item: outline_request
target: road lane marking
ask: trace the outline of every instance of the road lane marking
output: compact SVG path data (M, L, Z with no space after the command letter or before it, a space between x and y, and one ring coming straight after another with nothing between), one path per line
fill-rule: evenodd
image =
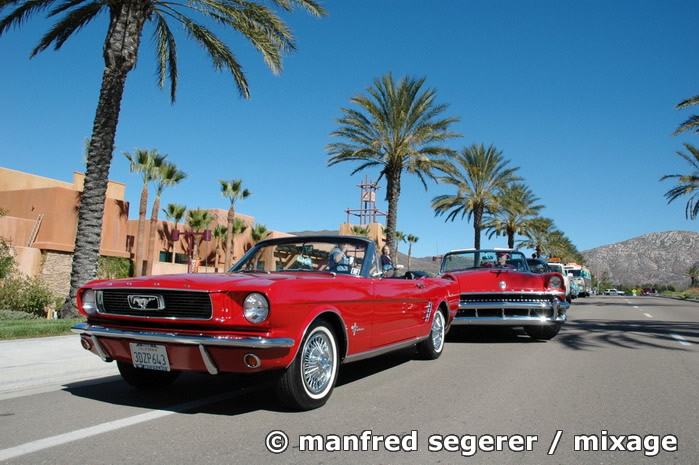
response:
M633 306L633 308L638 309L640 308L637 306Z
M649 318L653 318L653 316L647 313L644 313L645 316Z
M688 346L692 345L691 343L681 336L680 336L676 334L671 334L672 337L677 340L680 344Z
M240 394L238 393L226 393L173 406L167 410L158 410L104 423L38 440L12 447L0 450L0 461L11 459L34 452L108 432L182 412L192 410L207 405L229 399Z

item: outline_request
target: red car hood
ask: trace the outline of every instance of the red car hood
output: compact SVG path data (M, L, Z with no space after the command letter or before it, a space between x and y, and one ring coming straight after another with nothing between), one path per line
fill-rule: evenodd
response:
M249 288L266 288L275 282L288 280L309 279L333 279L333 275L322 273L315 274L307 273L278 273L256 272L254 273L231 273L209 274L180 274L153 276L112 280L95 281L88 283L89 287L97 289L122 288L145 289L151 288L158 289L177 289L216 292L233 290L242 286Z
M455 277L460 287L461 293L476 292L542 292L550 289L545 288L547 275L529 273L506 269L475 269L448 273Z

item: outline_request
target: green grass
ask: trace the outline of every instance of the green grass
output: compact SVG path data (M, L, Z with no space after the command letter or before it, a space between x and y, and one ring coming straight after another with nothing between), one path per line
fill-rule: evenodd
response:
M0 339L4 340L8 339L29 338L55 336L71 334L69 329L75 324L86 320L79 318L75 319L49 320L43 319L9 320L0 320Z
M699 287L695 287L682 291L671 292L669 291L663 292L662 295L667 296L683 299L699 300Z

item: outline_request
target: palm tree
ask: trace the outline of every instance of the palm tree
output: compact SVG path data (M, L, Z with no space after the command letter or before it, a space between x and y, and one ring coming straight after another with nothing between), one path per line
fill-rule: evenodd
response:
M282 54L295 50L294 38L290 30L275 11L264 5L253 2L228 2L224 0L194 0L187 2L144 0L79 0L64 2L56 0L3 0L0 4L0 11L11 5L13 9L0 20L0 37L9 27L22 25L32 14L47 11L49 17L65 14L40 41L31 53L31 57L49 48L60 49L67 39L102 13L109 15L109 24L103 48L103 55L105 63L88 156L83 195L81 199L71 277L71 289L61 314L63 318L77 315L75 297L78 288L96 276L104 206L109 172L123 93L127 75L136 65L141 36L147 22L153 25L157 52L156 62L159 87L163 87L168 79L170 83L170 99L174 102L178 75L176 45L170 23L179 23L189 37L198 43L209 55L217 70L229 69L240 95L245 98L249 97L248 83L241 66L227 45L208 28L189 17L197 14L241 33L261 54L266 64L276 73L282 70ZM325 10L313 0L269 0L273 4L288 12L294 7L300 7L315 16L326 15Z
M398 252L399 244L402 243L406 242L406 236L403 232L396 230L395 235L395 249L390 250L394 250L395 256L393 261L397 268L399 255Z
M409 245L408 256L408 272L411 268L411 263L412 245L418 241L419 241L419 237L416 236L409 233L406 237L406 241L407 241Z
M685 213L687 219L696 219L699 214L699 150L690 144L686 143L684 145L691 155L678 151L676 153L691 165L693 172L686 174L676 174L663 176L660 181L673 178L677 180L678 184L664 194L668 200L668 204L681 196L687 195L688 197Z
M585 264L585 259L579 252L577 248L565 234L559 230L555 230L550 233L548 240L544 244L544 249L549 256L559 257L562 262L574 262L580 264Z
M549 249L555 233L559 232L554 225L553 220L542 217L538 217L527 221L524 233L525 239L518 242L516 247L520 248L524 247L535 250L538 258L550 253Z
M230 200L230 206L228 212L228 229L233 231L233 225L235 217L235 202L238 200L244 200L252 194L246 189L241 189L242 180L237 180L227 181L219 179L222 195ZM229 235L226 240L225 269L228 270L231 265L231 257L233 252L234 242L233 235Z
M244 232L248 227L248 226L245 222L245 221L240 218L235 218L233 225L232 232L233 239ZM235 260L238 257L234 256L231 256L232 260L231 261ZM227 268L226 271L228 270Z
M696 286L698 282L699 274L699 264L693 264L687 271L687 275L690 279L690 288L692 288Z
M215 262L214 266L216 271L218 271L218 259L221 246L222 242L226 241L228 236L228 228L223 225L219 224L215 226L215 227L212 233L213 236L216 241L216 245Z
M143 185L141 193L139 209L138 228L136 239L136 249L134 259L134 267L136 276L142 276L144 270L143 263L144 257L145 223L148 193L148 184L157 178L159 168L165 163L166 155L160 155L157 150L150 150L136 149L135 155L125 152L124 155L130 162L130 171L141 175Z
M474 238L475 249L480 249L480 234L483 227L483 215L495 211L498 204L497 194L509 184L521 180L515 173L519 168L508 168L509 161L504 158L503 154L491 145L487 149L481 144L474 144L463 149L455 158L454 170L446 175L439 178L440 182L455 187L457 192L452 195L441 195L433 198L432 205L436 216L448 213L445 221L453 220L460 215L462 219L466 216L469 221L473 218Z
M389 247L393 250L396 244L395 231L396 227L402 174L406 172L418 176L426 190L426 178L435 179L434 170L444 170L450 167L444 158L454 153L442 144L447 140L461 135L449 130L451 124L460 120L455 117L440 117L449 107L444 104L436 104L436 90L423 88L425 78L416 79L403 77L397 84L390 73L378 79L374 79L373 86L367 89L368 96L360 95L350 98L351 102L359 106L359 110L343 108L344 116L337 121L341 127L330 134L345 140L330 144L325 148L329 152L328 167L344 162L360 162L352 174L371 167L380 167L380 178L386 176L388 210L386 224L386 236Z
M153 271L154 261L153 257L156 239L156 233L158 218L158 213L160 205L160 198L163 191L166 187L171 187L177 185L187 177L187 174L177 168L173 163L165 162L156 170L155 185L155 197L152 209L150 224L150 235L146 261L146 275L151 275Z
M681 124L673 134L673 135L677 135L681 133L686 131L690 131L695 133L699 133L699 115L691 115L688 119ZM697 95L681 102L676 105L675 109L682 109L691 106L699 104L699 95Z
M488 238L495 236L507 236L508 248L514 248L515 238L516 234L523 235L526 227L526 221L537 215L538 211L542 209L543 205L536 205L539 200L526 185L519 183L513 183L506 186L501 192L497 194L497 203L499 206L492 215L484 221L483 226L489 233Z
M369 228L357 225L353 225L351 229L351 233L356 236L368 238L370 233Z
M165 214L167 219L175 221L175 229L177 229L177 225L182 219L185 215L186 211L186 206L179 204L175 204L171 203L167 205L167 209L162 210ZM172 242L172 251L171 262L175 264L175 249L174 242ZM171 237L167 239L171 241Z
M198 232L206 229L215 218L208 210L197 209L187 211L187 221L192 231ZM193 243L193 251L192 258L199 258L199 244L202 239L194 238Z
M271 232L267 230L266 226L262 224L256 224L252 230L251 233L253 244L255 244L266 238Z

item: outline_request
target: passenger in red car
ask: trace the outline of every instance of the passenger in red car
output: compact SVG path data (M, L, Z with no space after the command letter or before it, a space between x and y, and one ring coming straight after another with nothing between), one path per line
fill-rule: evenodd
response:
M380 259L382 270L387 273L394 271L394 266L392 260L390 256L390 249L388 245L384 245L382 249L382 253Z
M338 244L330 253L329 258L328 271L342 273L349 273L350 271L351 260L347 253L349 246L348 244Z

